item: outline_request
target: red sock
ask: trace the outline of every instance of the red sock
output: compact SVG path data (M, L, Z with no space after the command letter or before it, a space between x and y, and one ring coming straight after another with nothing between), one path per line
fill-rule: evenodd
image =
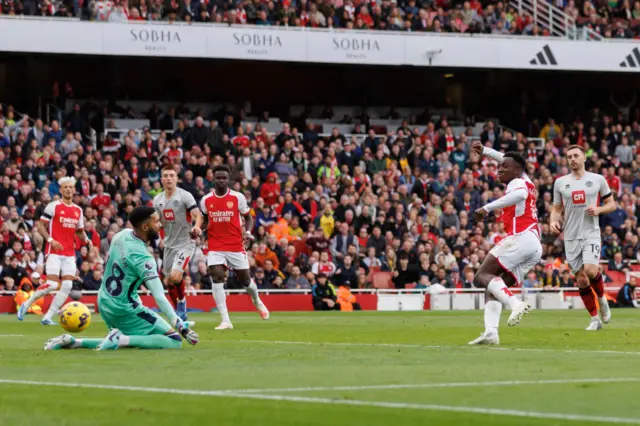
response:
M177 300L183 300L185 297L185 281L183 280L178 284L173 287L176 289L176 294Z
M603 278L600 272L592 279L590 279L590 283L595 292L597 297L600 298L604 296L604 285Z
M177 294L177 286L173 285L168 287L169 298L172 303L173 303L174 307L177 306L177 299L178 301Z
M596 295L590 286L585 288L580 288L579 291L580 295L585 306L589 313L592 317L597 316L598 311Z

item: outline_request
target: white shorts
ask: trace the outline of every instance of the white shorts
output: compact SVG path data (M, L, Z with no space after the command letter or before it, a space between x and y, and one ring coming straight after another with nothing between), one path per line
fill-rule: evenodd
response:
M248 258L246 252L231 252L213 251L209 251L207 255L207 262L208 266L224 265L234 270L249 270L249 263Z
M75 256L62 256L54 254L50 254L46 257L45 270L46 275L53 275L58 277L65 276L71 276L75 277L77 270L76 264L76 260Z
M164 253L162 266L163 274L168 275L174 270L183 272L187 271L190 261L195 251L195 247L184 247L176 249L165 248Z
M534 232L528 231L521 234L509 236L498 243L490 252L498 261L499 264L515 278L517 284L522 283L526 274L540 262L542 254L542 247L540 241Z
M591 238L567 241L564 242L565 251L565 255L571 269L574 274L581 270L585 264L593 265L597 265L599 264L601 245L601 240L598 236L594 238Z

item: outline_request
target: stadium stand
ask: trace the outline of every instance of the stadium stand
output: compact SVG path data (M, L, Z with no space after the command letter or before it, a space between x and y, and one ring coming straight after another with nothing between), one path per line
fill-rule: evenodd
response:
M474 138L503 151L520 150L529 160L528 172L539 189L539 219L548 222L553 178L568 172L563 152L573 142L588 148L588 168L603 173L619 199L619 209L602 219L604 269L616 285L625 280L625 271L637 268L640 229L638 225L640 110L628 108L607 113L596 107L585 120L551 119L542 126L529 122L526 134L511 131L491 121L449 120L445 109L419 123L420 111L407 108L336 106L306 107L290 105L288 119L272 118L268 112L254 113L250 104L206 106L197 104L162 102L93 103L71 98L64 111L49 121L22 115L9 104L0 104L0 225L1 289L35 272L43 275L43 240L33 229L47 202L58 196L57 179L65 175L76 176L78 193L75 202L84 208L88 233L95 246L90 250L82 246L77 253L78 286L86 290L98 289L109 239L127 224L127 214L135 205L148 204L160 188L160 168L171 163L181 166L181 186L199 199L212 188L211 166L224 161L233 167L234 188L246 194L256 218L256 241L249 253L253 275L261 289L305 287L314 283L319 273L328 276L332 282L358 288L422 288L435 283L451 288L472 287L470 277L493 244L504 237L499 220L475 224L469 214L484 203L500 196L502 190L495 180L496 165L469 152ZM523 285L530 287L573 287L564 260L561 241L549 233L548 224L543 225L544 260ZM192 290L208 287L201 244L190 266ZM103 132L92 132L92 124L102 121ZM159 263L162 245L154 248ZM409 259L409 268L401 268L402 259ZM301 129L286 121L307 124Z
M138 21L179 21L236 25L249 24L322 28L367 29L398 31L415 31L543 36L566 34L570 25L586 31L590 39L611 38L638 38L640 26L640 2L628 0L598 2L566 0L551 2L502 1L488 0L453 1L439 0L432 2L416 0L385 0L366 2L346 0L311 1L305 0L280 2L249 0L235 2L213 1L182 1L174 0L158 1L132 0L96 1L68 0L60 1L13 0L2 2L1 12L6 15L25 15L79 18L89 20L115 22Z

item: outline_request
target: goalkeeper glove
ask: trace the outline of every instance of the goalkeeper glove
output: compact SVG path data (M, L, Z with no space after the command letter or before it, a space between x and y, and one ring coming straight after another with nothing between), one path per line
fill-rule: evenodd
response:
M188 324L180 319L181 318L176 318L174 326L182 337L191 345L196 345L199 341L199 337L197 333L189 328Z

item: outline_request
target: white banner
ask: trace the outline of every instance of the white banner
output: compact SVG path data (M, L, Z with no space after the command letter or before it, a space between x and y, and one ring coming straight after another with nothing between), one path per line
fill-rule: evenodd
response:
M204 27L190 27L174 25L162 25L158 26L144 25L113 25L105 24L100 26L102 30L102 53L108 55L147 56L192 57L201 55L206 52L207 32Z
M304 33L307 43L307 62L363 64L396 65L402 65L404 61L404 37L396 34L386 34L382 32L374 33L367 33L348 31L308 31Z
M408 65L428 67L455 68L463 67L538 70L550 70L632 72L640 72L640 46L634 41L609 41L591 42L539 37L495 37L483 35L467 35L365 31L333 31L296 28L215 25L81 22L77 20L0 17L0 51L108 55L211 58L347 64Z
M235 59L267 60L272 61L306 61L306 54L307 50L305 40L299 31L292 31L255 27L234 26L236 27L219 27L207 28L206 32L207 50L207 57Z

